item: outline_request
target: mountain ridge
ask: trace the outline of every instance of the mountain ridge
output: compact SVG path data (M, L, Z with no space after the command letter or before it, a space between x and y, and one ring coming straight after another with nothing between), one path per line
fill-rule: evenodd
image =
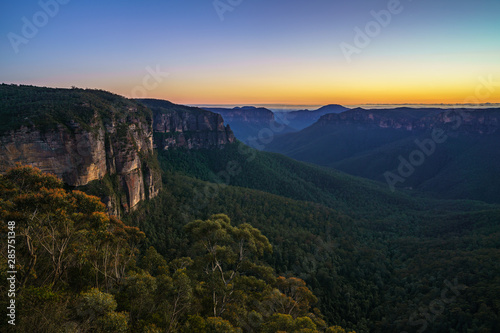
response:
M299 131L313 124L317 121L323 116L330 113L341 113L346 111L350 109L341 105L335 104L329 104L319 108L315 110L301 110L285 112L275 112L277 119L281 122L285 122L291 127Z
M499 161L495 149L498 145L500 109L438 109L434 108L418 109L407 108L366 110L359 108L337 114L324 115L313 125L299 132L286 134L278 137L266 146L266 150L282 153L295 159L337 169L350 174L383 182L398 188L421 189L432 195L442 195L446 198L475 199L490 202L500 202L500 196L489 186L492 181L496 183L495 173L499 170Z

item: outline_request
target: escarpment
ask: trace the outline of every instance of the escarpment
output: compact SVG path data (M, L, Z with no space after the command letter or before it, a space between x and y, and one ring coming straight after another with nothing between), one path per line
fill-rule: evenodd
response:
M155 145L158 149L184 148L189 149L215 149L236 141L230 126L225 126L221 115L204 110L177 105L166 101L156 100L133 101L101 90L59 89L1 84L0 89L0 112L3 122L0 126L0 172L4 172L18 163L31 165L58 176L69 186L100 196L111 214L117 215L134 210L140 202L157 196L161 186L161 172L154 150Z
M58 176L68 185L74 187L88 186L91 182L109 177L115 179L117 196L102 197L107 204L110 212L118 215L121 208L126 211L132 211L142 200L155 197L161 187L161 174L151 161L153 157L153 136L151 111L140 105L116 95L101 91L74 89L57 89L1 85L2 101L1 112L8 125L3 127L0 136L0 171L4 171L18 163L31 165ZM25 100L21 97L29 93L30 98Z

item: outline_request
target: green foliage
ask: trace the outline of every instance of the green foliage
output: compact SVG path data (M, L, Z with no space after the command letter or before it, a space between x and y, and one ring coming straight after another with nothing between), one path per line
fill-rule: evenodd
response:
M113 296L113 295L102 292L95 288L93 288L88 292L82 293L76 307L76 311L77 315L83 323L81 329L86 331L103 332L128 332L128 313L116 313L117 304Z
M198 196L205 197L207 192L216 192L227 185L256 189L270 193L302 201L311 201L348 213L356 218L377 217L383 214L389 215L402 211L421 209L421 205L407 195L399 193L392 193L387 187L375 182L354 177L340 172L295 161L282 155L259 152L239 143L227 145L224 149L189 151L182 149L163 151L159 153L160 164L164 170L181 174L217 184L211 188L201 191Z
M274 314L263 326L262 332L267 333L272 333L280 331L290 331L293 329L294 325L294 321L292 316L279 313L278 314Z
M55 292L46 287L40 287L28 286L22 293L17 295L16 300L16 325L15 327L18 332L57 332L68 326L69 319L72 314L68 307L69 301L66 294L61 292ZM5 327L5 332L8 332L7 327Z
M62 183L55 176L42 174L40 170L30 167L18 166L1 176L0 196L2 200L0 210L5 223L9 220L15 220L18 238L16 253L17 257L19 286L20 291L27 285L47 287L57 290L73 287L76 280L78 284L98 286L102 283L108 288L119 281L123 276L125 268L135 254L134 244L145 236L137 228L125 226L122 222L105 214L105 207L97 198L78 191L67 191L62 188ZM94 274L92 280L85 280L86 274L78 275L79 271Z
M236 300L235 293L240 287L239 283L245 280L237 278L243 274L247 276L252 273L252 262L263 255L265 251L271 252L271 246L268 240L256 229L247 224L243 224L238 227L232 226L229 217L223 214L215 214L205 221L197 220L186 225L185 229L194 241L195 264L206 273L202 278L206 282L205 297L212 300L212 312L214 317L218 317L225 313L231 305Z
M16 247L15 263L16 275L16 297L19 301L20 316L19 325L25 331L57 331L75 326L70 320L71 314L69 303L73 296L87 289L101 287L109 289L117 286L124 277L126 269L130 268L137 250L136 245L145 235L136 228L125 226L122 222L104 213L105 207L97 198L78 191L65 191L62 182L52 175L43 174L37 168L18 166L0 177L0 215L2 220L1 231L4 238L9 229L8 221L15 221ZM101 293L97 288L88 293L84 293L81 302L74 315L81 321L75 324L85 326L92 321L96 326L109 325L111 331L119 330L118 326L123 327L123 320L127 315L120 314L105 316L117 307L112 295ZM3 274L11 269L7 269L7 256L4 252L0 264ZM100 316L104 322L98 325L94 322Z
M301 317L294 319L291 315L278 313L270 317L268 321L264 324L261 332L264 333L287 332L300 333L311 333L318 332L316 325L311 318L307 317Z
M128 325L128 314L126 313L109 312L103 316L98 318L96 325L98 327L96 331L99 332L122 333L129 332Z
M349 332L342 328L343 327L337 326L331 326L324 332L327 333L356 333L353 331Z
M241 330L234 328L229 321L216 317L209 317L206 321L205 332L210 333L236 333L241 332Z
M151 246L146 251L140 262L140 267L149 272L154 276L158 276L159 275L168 273L168 265L164 257L159 254L155 248Z
M148 246L153 245L170 260L194 254L183 226L196 218L205 220L220 212L232 217L232 225L237 226L248 223L262 232L273 246L273 252L264 255L264 259L282 276L298 276L314 294L326 322L361 332L411 331L410 316L420 308L426 308L442 291L446 279L451 280L456 277L469 288L441 315L434 331L444 327L459 327L465 318L471 327L494 327L495 318L476 324L473 313L465 316L470 307L464 303L466 299L479 309L484 299L489 299L482 312L496 318L494 296L478 286L486 285L491 291L496 283L489 272L499 272L493 263L498 260L500 211L498 206L470 201L445 201L399 193L392 193L383 186L333 171L293 161L279 155L257 152L236 144L217 150L202 150L196 151L174 150L160 153L166 190L156 199L147 203L127 218L130 223L141 227L148 235ZM275 310L266 300L275 300L285 304L286 298L258 288L252 289L252 282L248 280L231 294L245 307L234 312L246 322L255 322L255 331L263 322L246 320L255 308L240 295L266 295L258 303L263 307L273 311L257 311L265 322ZM311 317L319 330L327 327L320 316ZM210 291L203 286L199 295ZM475 278L467 267L474 267ZM211 300L206 300L206 308Z
M103 316L108 313L116 310L117 304L114 298L111 294L104 293L93 287L89 292L82 293L78 304L76 308L77 315L83 318L93 320L98 317Z

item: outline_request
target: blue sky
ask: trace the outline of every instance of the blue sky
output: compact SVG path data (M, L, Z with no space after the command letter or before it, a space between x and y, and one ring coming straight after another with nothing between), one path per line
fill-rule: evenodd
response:
M63 87L75 86L104 89L130 97L136 86L145 88L144 81L151 69L165 73L157 81L146 80L147 89L139 89L150 97L164 98L179 103L294 103L315 104L338 103L460 103L475 93L481 77L493 76L493 80L500 81L500 1L487 0L471 1L453 1L407 0L399 2L399 13L391 15L390 24L380 28L367 46L360 48L347 59L341 47L342 43L354 46L355 27L365 31L366 25L375 19L371 13L386 10L392 1L326 1L242 0L225 12L221 21L212 0L163 0L129 1L61 0L57 13L44 22L43 3L53 3L57 0L4 2L0 6L0 82ZM13 34L23 38L23 16L31 23L38 18L40 25L38 32L17 46L18 53L9 38ZM500 86L487 96L483 93L480 102L500 102Z

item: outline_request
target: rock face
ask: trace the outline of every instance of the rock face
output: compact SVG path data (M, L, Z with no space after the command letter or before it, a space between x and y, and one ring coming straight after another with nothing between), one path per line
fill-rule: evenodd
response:
M223 108L203 108L206 110L217 113L222 115L225 121L230 124L233 122L244 122L256 124L268 124L275 121L275 118L273 112L263 107L258 107L246 106L244 107L236 107L231 109Z
M153 156L152 125L150 111L143 107L115 95L108 94L117 100L111 104L90 92L81 90L77 94L80 99L93 98L94 105L100 102L97 106L78 102L78 106L88 110L91 119L88 123L78 118L66 120L53 116L49 128L39 121L31 121L39 116L44 117L50 116L36 109L30 111L30 125L23 125L19 128L3 132L0 136L0 171L4 171L18 163L33 165L43 171L57 175L68 185L77 187L84 186L95 180L101 180L107 175L114 178L117 184L118 197L109 196L103 198L111 214L119 215L121 208L125 211L134 210L139 202L156 196L161 186L161 173L148 162ZM55 89L60 96L69 93L61 89ZM39 102L39 108L43 109L44 103ZM49 100L55 92L49 91ZM73 112L69 108L67 113Z
M224 121L221 115L196 108L186 107L173 104L167 101L153 100L141 100L141 103L151 108L153 112L153 128L156 138L155 143L158 149L186 148L187 149L207 149L220 148L227 144L235 142L235 137L229 125L224 126Z
M1 156L0 169L5 170L19 162L32 165L46 172L52 173L62 178L64 182L71 186L84 186L95 180L103 179L106 174L118 176L125 193L125 199L122 204L125 211L133 210L139 202L147 198L152 198L157 195L160 185L158 172L153 170L142 162L141 155L151 155L153 150L151 125L137 120L133 123L110 126L105 126L96 122L92 124L92 131L82 129L76 122L72 131L59 123L56 130L43 132L35 127L31 128L23 127L18 130L9 132L1 137L0 156ZM110 207L112 212L117 213L116 203L112 203Z
M154 132L159 133L168 134L160 140L161 148L166 150L173 148L202 149L202 148L209 149L215 147L221 147L226 144L235 142L234 136L229 126L224 127L224 122L221 115L209 113L202 115L198 115L186 113L173 113L155 113L154 118Z
M101 179L108 171L105 144L104 128L100 128L94 133L78 130L72 133L59 123L56 131L43 132L36 128L23 127L16 131L11 131L0 138L1 143L0 152L2 158L0 164L2 170L15 166L16 162L27 164L37 167L43 171L52 173L62 178L64 182L72 186L78 186L85 185L94 180Z
M43 88L30 86L0 85L0 116L3 121L0 125L0 173L20 163L32 165L60 177L65 183L101 197L111 214L116 215L134 210L141 201L156 197L161 187L161 171L154 153L153 132L155 136L158 148L214 149L236 141L229 126L225 127L221 116L205 110L177 105L161 100L147 100L143 103L138 103L110 93L96 90Z

